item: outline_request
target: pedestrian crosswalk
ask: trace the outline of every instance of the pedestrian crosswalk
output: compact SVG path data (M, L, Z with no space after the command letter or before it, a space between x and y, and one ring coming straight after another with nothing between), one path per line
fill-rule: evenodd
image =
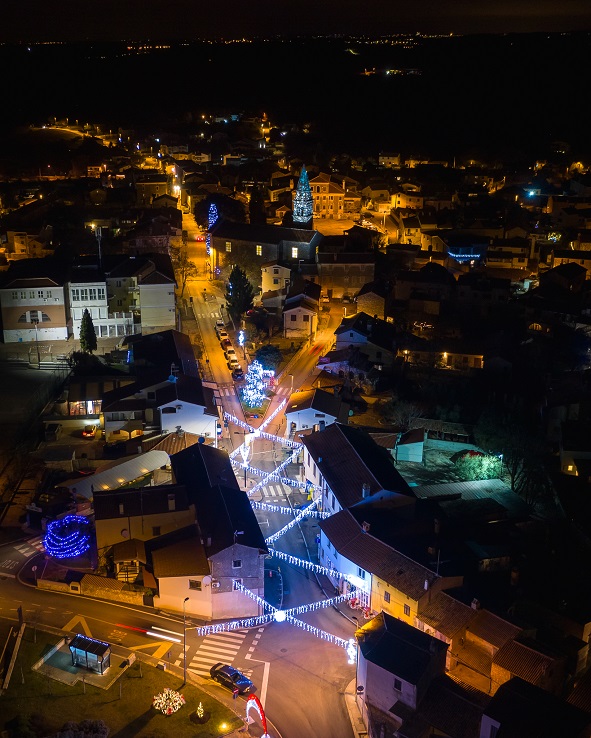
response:
M212 666L219 662L231 665L249 632L246 628L236 631L216 633L205 637L203 641L190 661L189 671L202 676L210 676L209 671ZM249 677L253 670L241 670Z
M266 485L263 489L263 495L265 499L285 500L287 499L285 490L282 484L278 483L272 483Z
M14 547L23 557L27 558L40 552L44 552L45 550L42 536L37 536L21 543L15 544Z
M275 391L277 395L289 396L291 393L291 388L288 386L282 386L278 388L277 387Z

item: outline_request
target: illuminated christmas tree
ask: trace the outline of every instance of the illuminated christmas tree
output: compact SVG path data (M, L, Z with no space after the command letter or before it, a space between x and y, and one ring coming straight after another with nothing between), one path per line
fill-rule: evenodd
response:
M254 361L249 366L245 380L245 384L242 390L242 398L245 405L251 408L260 408L266 398L265 387L263 376L263 369L261 365L258 361Z
M293 222L296 227L303 227L311 224L313 216L313 198L307 172L303 165L297 186L293 204Z
M208 213L208 231L206 239L206 252L208 256L211 254L211 230L214 225L217 221L219 216L218 212L217 207L213 201L210 205Z

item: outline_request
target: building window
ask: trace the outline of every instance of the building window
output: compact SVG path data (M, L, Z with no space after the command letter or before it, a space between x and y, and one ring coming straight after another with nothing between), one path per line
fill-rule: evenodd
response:
M494 725L490 725L489 738L496 738L497 734L498 734L499 726Z
M202 589L202 584L201 580L189 580L189 589L192 590L201 591Z
M78 289L72 289L72 301L78 301L80 300L79 291Z
M279 274L279 270L278 268L274 268L273 270L273 274L277 275Z
M385 591L384 594L384 602L389 604L390 602L390 593L387 591Z
M176 502L175 495L174 493L170 493L169 495L168 493L168 511L175 511L176 507Z
M176 413L176 408L174 407L165 407L161 409L162 414L172 414Z
M366 572L362 568L358 567L358 577L362 579L365 579L365 576Z
M119 503L119 514L122 515L124 514L124 505L123 503Z
M396 678L394 680L394 690L399 692L402 691L402 685L401 680L400 680Z
M231 253L232 247L232 246L231 242L227 241L225 245L225 249L227 253Z
M292 247L291 254L293 259L294 258L298 258L298 247Z
M97 291L98 293L98 299L100 300L104 300L105 298L105 288L101 287L99 287Z
M20 299L26 299L26 293L25 291L21 291L20 294Z
M156 537L161 535L161 526L153 526L152 529L152 533L153 537Z
M240 568L242 567L242 563L241 559L237 559L232 561L232 568L235 569Z
M406 604L404 606L404 615L408 617L410 616L410 606Z
M280 280L278 279L280 278L274 278L273 280L273 284L276 285L278 285Z
M14 291L11 294L12 299L14 300L18 299L18 292Z
M294 314L293 314L290 316L290 320L293 322L295 322L297 320L297 316Z
M304 323L305 323L309 322L309 318L310 316L306 314L305 313L302 317Z
M257 244L255 248L256 250L256 254L257 256L261 256L262 254L262 245Z

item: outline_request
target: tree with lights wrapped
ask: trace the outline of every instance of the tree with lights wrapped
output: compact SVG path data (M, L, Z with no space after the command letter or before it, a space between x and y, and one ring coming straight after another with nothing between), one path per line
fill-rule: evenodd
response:
M206 252L208 256L211 254L211 230L217 221L219 217L217 206L214 202L211 202L208 213L208 231L206 239Z
M293 202L293 217L294 227L301 228L311 227L313 216L313 198L308 176L305 166L303 166L301 172L298 182Z
M44 546L47 554L51 557L61 559L78 557L85 553L90 547L90 524L86 517L69 515L61 519L53 521L47 526L47 532L44 538Z
M263 367L258 361L254 361L249 365L245 380L245 384L242 390L242 399L245 405L250 408L260 408L266 398L265 387L265 383L263 377Z

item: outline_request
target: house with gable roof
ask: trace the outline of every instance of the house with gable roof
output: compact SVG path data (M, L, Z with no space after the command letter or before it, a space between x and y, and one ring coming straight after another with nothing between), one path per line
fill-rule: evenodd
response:
M359 653L356 680L358 687L356 700L369 734L372 738L424 738L435 735L450 738L477 738L483 709L488 699L477 691L455 682L444 674L446 645L382 612L356 632Z
M101 410L103 414L105 437L108 442L128 439L142 434L148 429L161 432L172 431L179 426L184 430L205 437L215 438L218 415L213 396L213 390L203 386L200 377L181 374L164 377L162 372L156 370L143 374L132 384L119 387L103 394Z
M292 393L287 403L285 414L286 420L286 436L290 436L296 432L308 428L319 427L323 428L335 422L347 424L349 415L349 404L343 401L337 394L319 389L315 389Z
M394 325L378 318L372 317L363 311L350 318L344 318L335 331L336 340L335 349L358 348L377 366L392 367L396 354L396 331Z

